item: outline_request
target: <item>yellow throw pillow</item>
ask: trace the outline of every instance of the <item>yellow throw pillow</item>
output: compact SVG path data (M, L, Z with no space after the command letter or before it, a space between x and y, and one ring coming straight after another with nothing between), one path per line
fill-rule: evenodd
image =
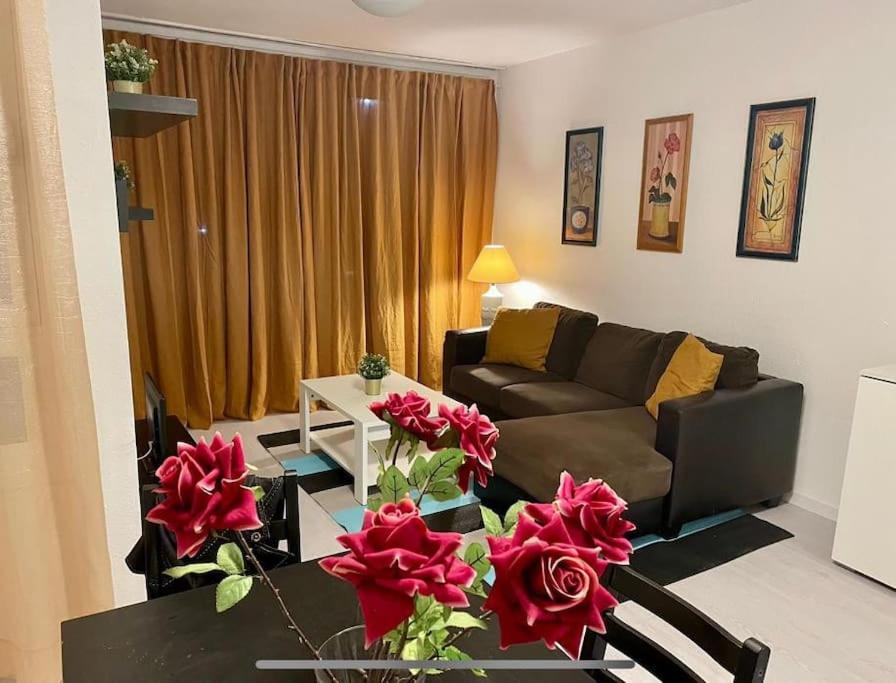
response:
M695 395L714 388L725 356L711 352L694 336L689 334L675 351L665 371L659 380L655 391L645 404L648 412L657 420L659 404L663 401Z
M512 309L501 308L497 312L494 322L488 332L485 356L481 362L513 365L541 372L545 371L545 361L558 320L560 311L556 308Z

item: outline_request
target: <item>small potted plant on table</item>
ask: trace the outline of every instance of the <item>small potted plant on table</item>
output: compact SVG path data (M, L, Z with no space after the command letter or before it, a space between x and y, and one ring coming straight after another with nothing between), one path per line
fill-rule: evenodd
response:
M370 396L379 396L382 392L382 379L388 375L390 371L390 367L387 359L383 355L370 353L364 355L359 363L358 369L358 373L365 381L365 393Z
M149 81L158 65L158 61L152 58L146 50L130 44L124 38L121 42L108 44L105 54L105 65L107 80L112 81L113 90L117 92L123 92L139 94L143 92L143 84Z

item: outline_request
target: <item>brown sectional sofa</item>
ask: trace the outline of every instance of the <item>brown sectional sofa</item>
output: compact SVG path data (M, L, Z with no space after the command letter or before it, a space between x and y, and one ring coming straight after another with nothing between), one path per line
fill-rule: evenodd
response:
M444 393L465 403L477 403L482 411L497 422L501 432L493 482L476 493L498 509L518 498L550 500L556 489L560 472L566 468L578 479L605 478L630 504L630 517L639 525L640 533L658 530L673 536L684 522L729 509L760 503L775 504L792 489L802 403L802 385L758 374L758 353L750 348L724 346L703 340L711 350L725 357L715 391L662 403L656 422L643 407L686 332L661 333L599 321L596 315L559 306L561 313L543 372L496 364L481 364L487 335L487 328L448 331L444 346Z

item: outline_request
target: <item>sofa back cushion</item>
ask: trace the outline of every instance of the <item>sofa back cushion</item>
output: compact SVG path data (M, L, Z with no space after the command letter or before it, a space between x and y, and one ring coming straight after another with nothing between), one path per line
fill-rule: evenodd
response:
M711 352L723 355L723 363L716 384L716 388L742 388L755 384L759 378L759 352L749 347L735 347L722 345L697 337ZM665 371L673 355L689 333L681 331L667 333L661 343L654 363L649 375L647 390L648 395L652 395L660 378Z
M546 369L569 379L574 379L585 349L598 324L598 316L592 313L578 310L547 302L537 302L534 308L549 308L559 310L559 316L553 339L550 346L546 360Z
M579 382L642 406L653 391L646 392L647 381L664 335L647 330L611 323L604 323L598 325L586 348L575 378Z
M508 364L544 373L547 354L554 335L560 312L553 309L516 309L500 308L487 335L485 356L482 360L482 364Z

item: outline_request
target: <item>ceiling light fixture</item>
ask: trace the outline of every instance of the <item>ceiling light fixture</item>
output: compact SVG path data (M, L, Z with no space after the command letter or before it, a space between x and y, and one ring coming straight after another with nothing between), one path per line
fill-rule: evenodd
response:
M365 11L371 14L382 17L394 17L403 15L411 11L421 5L424 0L352 0L356 5Z

